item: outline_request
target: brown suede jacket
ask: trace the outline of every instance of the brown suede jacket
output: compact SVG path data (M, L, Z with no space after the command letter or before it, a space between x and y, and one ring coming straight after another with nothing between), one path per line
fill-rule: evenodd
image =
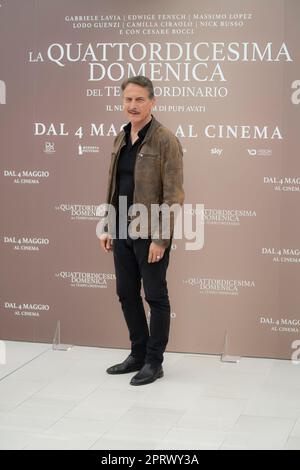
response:
M183 156L182 147L179 140L173 133L160 123L153 116L151 124L142 143L137 151L134 173L134 185L133 204L142 204L147 207L149 216L151 213L151 204L166 204L171 207L174 202L182 206L184 201L183 178ZM106 203L111 204L116 208L117 204L116 178L117 166L121 148L125 145L125 133L123 129L115 138L109 171L108 185ZM143 235L145 237L152 236L153 241L165 247L169 246L173 234L174 224L174 216L171 214L170 236L165 236L160 222L159 231L155 230L155 237L151 231L151 221L149 217L148 228L148 232Z

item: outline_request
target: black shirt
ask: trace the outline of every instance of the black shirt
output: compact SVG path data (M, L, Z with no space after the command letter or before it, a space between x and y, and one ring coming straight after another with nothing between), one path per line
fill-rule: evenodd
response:
M143 128L139 130L138 135L138 139L132 144L130 136L131 130L131 124L130 122L123 128L125 132L126 144L122 148L119 156L118 163L116 179L117 185L117 196L127 196L127 214L128 212L128 208L133 204L134 182L134 170L137 152L140 145L144 139L148 129L151 125L152 119Z

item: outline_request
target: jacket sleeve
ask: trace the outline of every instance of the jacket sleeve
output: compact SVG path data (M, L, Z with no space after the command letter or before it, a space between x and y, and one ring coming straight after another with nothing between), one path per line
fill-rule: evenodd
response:
M161 169L163 206L170 210L165 213L161 211L158 230L155 231L155 235L152 237L152 241L162 246L167 247L171 242L173 236L174 226L176 218L176 212L171 209L174 204L178 207L183 205L185 194L184 196L183 181L183 152L181 144L178 138L169 130L160 143L161 151ZM167 231L164 228L169 227Z

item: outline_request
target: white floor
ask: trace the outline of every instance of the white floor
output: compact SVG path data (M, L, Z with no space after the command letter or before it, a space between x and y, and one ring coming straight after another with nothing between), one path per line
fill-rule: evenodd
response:
M300 449L300 365L295 365L288 361L243 358L239 364L222 363L219 356L166 353L164 365L165 377L145 386L135 387L129 385L129 380L135 373L118 376L107 375L105 370L108 366L121 361L128 355L129 351L82 347L75 347L67 352L55 351L47 344L16 342L6 342L6 365L0 365L0 449L190 449Z

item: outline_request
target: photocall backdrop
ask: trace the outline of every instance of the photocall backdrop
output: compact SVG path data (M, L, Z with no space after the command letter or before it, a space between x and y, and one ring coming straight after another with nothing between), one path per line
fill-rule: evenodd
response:
M173 1L43 0L0 0L1 69L0 75L1 163L1 289L0 339L51 342L58 322L61 327L61 339L64 343L102 347L129 348L128 334L117 297L112 254L103 253L96 235L97 207L104 202L113 139L126 122L122 109L120 85L127 76L144 74L153 80L158 103L153 115L177 135L184 149L184 182L186 210L195 215L197 204L204 204L204 248L197 251L186 250L185 239L173 241L168 278L172 315L169 351L217 354L223 353L226 338L226 353L243 356L289 358L300 337L300 234L299 211L300 183L299 135L300 89L300 2L296 0L233 1Z

